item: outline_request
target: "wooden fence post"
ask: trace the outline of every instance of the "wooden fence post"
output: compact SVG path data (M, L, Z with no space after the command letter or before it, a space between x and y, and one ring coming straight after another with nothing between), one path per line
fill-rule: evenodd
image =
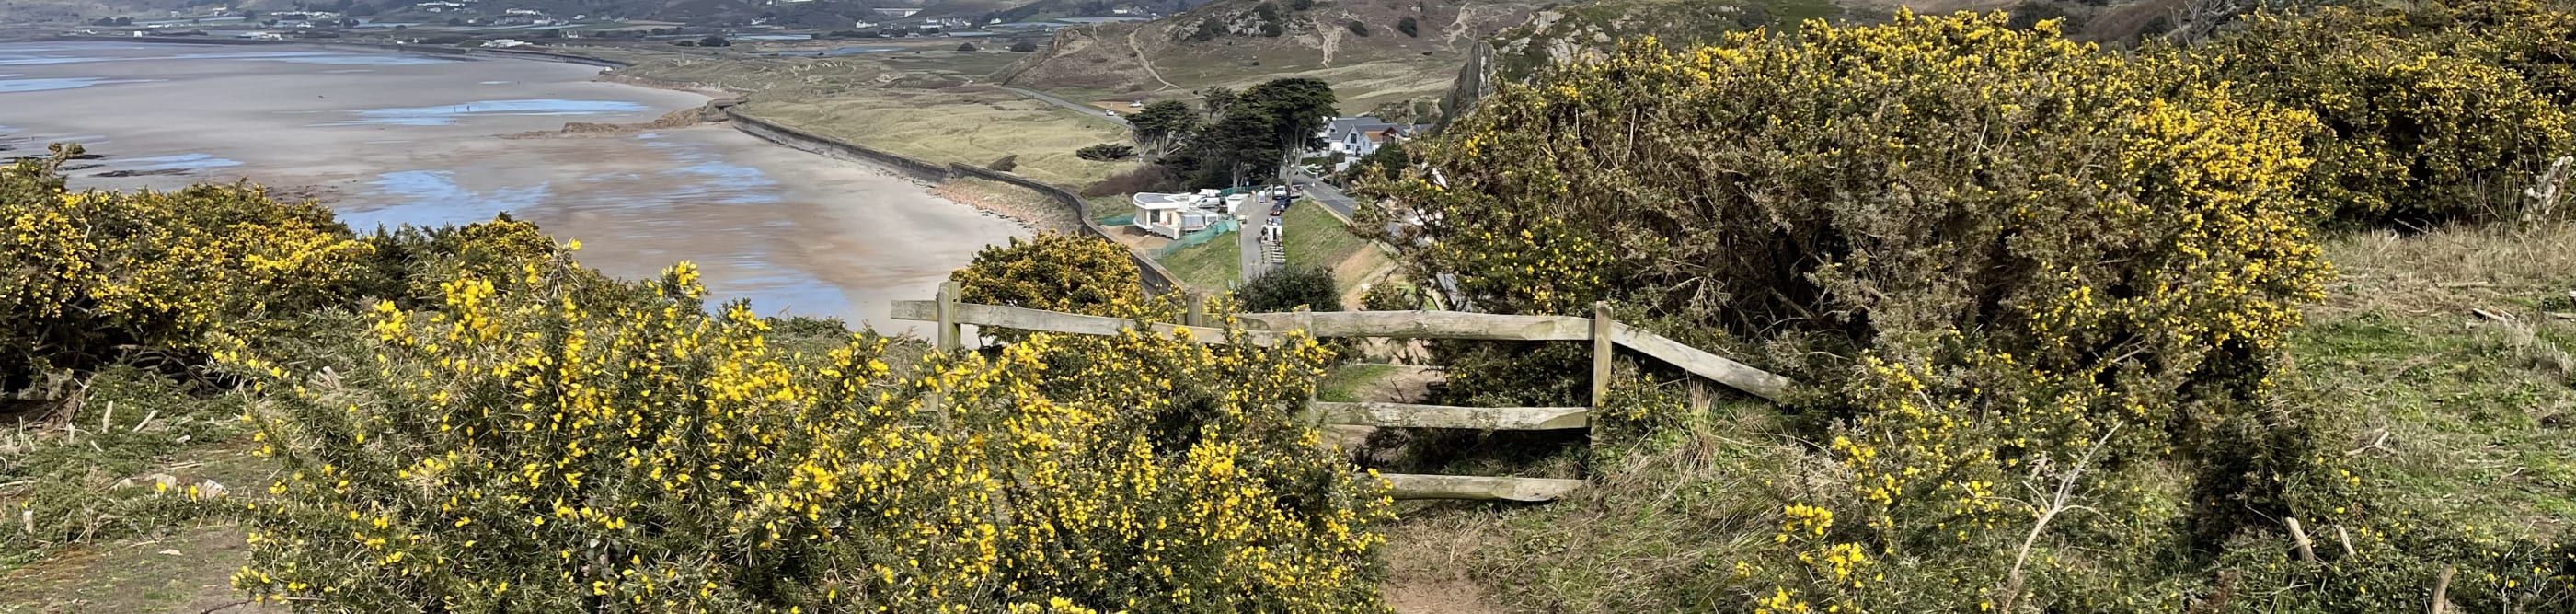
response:
M1205 310L1206 295L1196 291L1190 291L1185 294L1186 310L1184 315L1183 324L1190 326L1207 326Z
M952 280L943 282L939 289L936 308L936 349L943 353L958 350L962 345L961 339L962 331L957 318L957 306L961 289L960 283ZM947 414L945 410L945 386L940 384L931 390L926 403L943 425L947 423Z
M1612 358L1615 347L1612 334L1613 325L1610 308L1606 302L1596 302L1591 330L1593 343L1593 368L1590 404L1596 412L1600 411L1606 400L1610 385Z
M1590 393L1591 416L1598 417L1604 415L1612 374L1612 361L1616 346L1613 339L1613 322L1609 305L1605 302L1596 302L1591 329L1593 344L1592 384ZM1598 445L1598 427L1587 424L1587 445Z
M956 308L961 290L960 283L954 280L943 282L939 288L937 318L937 349L943 351L952 351L960 349L962 332L956 316Z

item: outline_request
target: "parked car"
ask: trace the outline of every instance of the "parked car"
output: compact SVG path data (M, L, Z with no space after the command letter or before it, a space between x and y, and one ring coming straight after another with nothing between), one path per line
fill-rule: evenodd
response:
M1144 102L1140 100L1135 100L1130 103L1129 108L1141 108L1145 106Z

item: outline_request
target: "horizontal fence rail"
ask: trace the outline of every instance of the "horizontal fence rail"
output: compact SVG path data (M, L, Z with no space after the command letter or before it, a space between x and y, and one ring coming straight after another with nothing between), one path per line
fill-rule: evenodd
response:
M1591 409L1580 407L1539 407L1505 408L1466 407L1368 402L1316 402L1309 403L1315 413L1327 424L1428 428L1455 428L1489 430L1551 430L1588 428Z
M1502 500L1526 502L1544 502L1561 498L1585 485L1584 480L1407 474L1379 474L1381 478L1388 480L1394 497L1400 499L1437 499Z
M1591 340L1591 319L1561 316L1502 315L1444 311L1360 311L1350 312L1261 313L1237 314L1237 319L1271 330L1301 329L1316 337L1375 337L1421 339L1523 340Z
M1499 430L1588 430L1601 399L1607 396L1613 346L1622 346L1690 373L1766 399L1778 400L1793 386L1791 380L1650 332L1611 321L1606 307L1596 307L1596 317L1506 315L1440 311L1297 312L1235 314L1247 327L1230 337L1224 328L1190 325L1204 323L1194 303L1185 324L1141 323L1131 319L959 302L956 282L942 285L940 301L895 301L890 314L896 319L938 322L939 348L948 351L962 346L959 325L973 325L1070 334L1119 335L1142 329L1163 335L1183 331L1199 343L1247 342L1273 346L1292 330L1323 338L1462 339L1516 341L1593 341L1594 349L1592 396L1596 407L1469 407L1373 402L1309 402L1310 414L1318 423L1375 427ZM1395 498L1540 501L1556 500L1584 484L1583 480L1473 476L1382 474ZM1703 390L1694 383L1694 404Z

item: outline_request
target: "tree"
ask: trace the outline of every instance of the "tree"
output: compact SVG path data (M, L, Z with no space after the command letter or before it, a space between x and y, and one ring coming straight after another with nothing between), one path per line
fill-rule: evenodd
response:
M710 35L703 38L698 41L698 46L707 47L727 47L732 44L729 40L721 36L715 35Z
M1022 40L1013 43L1007 48L1011 51L1024 53L1033 52L1039 48L1037 42L1026 40Z
M1202 187L1229 187L1274 179L1291 166L1302 152L1321 143L1317 133L1336 108L1334 94L1328 85L1312 78L1289 78L1264 82L1239 94L1226 90L1211 90L1207 95L1213 107L1222 102L1222 111L1213 123L1192 135L1186 154L1171 162L1187 179L1187 184Z
M1238 97L1238 93L1230 88L1218 86L1197 91L1201 99L1201 109L1206 120L1213 121L1223 116L1226 111L1230 110Z
M1404 169L1410 166L1411 161L1403 142L1392 142L1380 146L1374 151L1356 161L1346 172L1346 177L1360 181L1371 179L1392 179L1398 177Z
M1184 141L1199 125L1199 116L1184 102L1167 100L1154 102L1127 117L1131 133L1138 147L1150 158L1159 158L1170 153L1175 146Z
M1303 308L1319 312L1333 312L1342 310L1339 292L1329 270L1319 266L1289 266L1272 270L1236 289L1234 293L1244 311L1252 312L1283 312Z
M1255 86L1244 92L1245 105L1259 109L1266 114L1271 136L1269 146L1276 156L1279 172L1284 173L1307 151L1322 146L1321 130L1338 109L1336 96L1329 85L1318 79L1300 77L1272 80Z

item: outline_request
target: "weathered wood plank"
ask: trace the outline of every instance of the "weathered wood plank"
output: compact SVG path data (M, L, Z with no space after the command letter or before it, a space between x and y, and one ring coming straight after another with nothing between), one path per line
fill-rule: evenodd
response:
M1188 330L1192 341L1204 344L1223 344L1228 343L1223 327L1187 326L1164 323L1152 323L1151 330L1157 334L1171 335L1180 330ZM1276 346L1282 337L1278 334L1270 331L1244 330L1243 334L1257 346L1268 347Z
M1771 400L1779 400L1792 383L1786 378L1760 370L1730 359L1703 351L1658 335L1622 324L1614 324L1613 337L1619 344L1658 359L1692 373Z
M1590 340L1589 319L1561 316L1500 315L1445 311L1364 311L1360 312L1265 313L1237 314L1239 319L1270 330L1283 331L1303 327L1315 337L1366 337L1510 340Z
M1389 427L1458 428L1493 430L1547 430L1588 428L1590 407L1524 407L1502 408L1466 407L1369 402L1315 402L1310 404L1325 424L1357 425Z
M1058 333L1102 335L1115 335L1134 326L1134 321L1122 318L1064 313L1014 307L965 303L956 303L950 315L956 323ZM940 316L936 301L894 301L891 307L891 317L896 319L939 322Z
M1562 497L1585 484L1582 480L1405 474L1381 474L1391 485L1391 497L1397 499L1435 499L1502 500L1529 502L1551 501Z

